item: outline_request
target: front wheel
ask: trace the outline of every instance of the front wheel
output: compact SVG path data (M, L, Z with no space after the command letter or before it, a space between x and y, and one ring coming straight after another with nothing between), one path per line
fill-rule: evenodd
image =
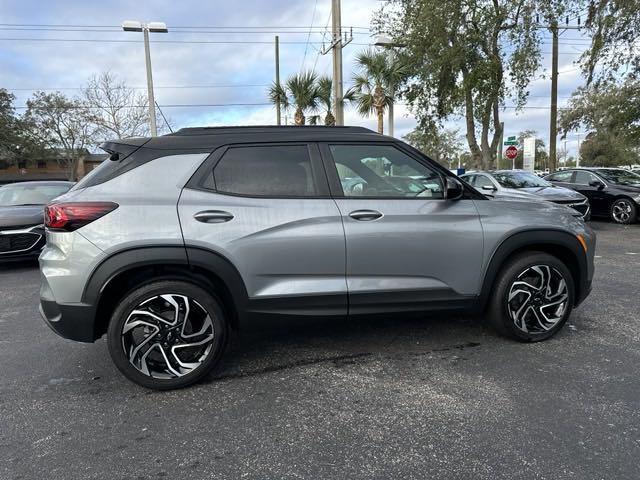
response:
M636 218L636 207L633 201L625 198L621 198L614 201L611 207L611 219L615 222L621 224L630 224L635 222Z
M570 315L574 302L574 284L572 276L565 264L557 258L548 254L539 252L528 252L512 258L504 267L499 276L489 308L489 319L494 328L504 335L522 341L541 341L551 337L560 330Z
M158 281L134 289L120 303L112 315L108 330L108 345L111 356L118 369L129 379L147 388L164 390L184 387L201 379L218 363L225 347L227 336L227 324L222 308L216 299L204 290L190 283L179 281Z

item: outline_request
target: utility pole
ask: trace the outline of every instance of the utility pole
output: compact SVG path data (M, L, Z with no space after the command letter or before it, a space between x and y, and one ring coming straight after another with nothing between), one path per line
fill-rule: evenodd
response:
M549 159L549 169L552 173L557 170L557 131L558 87L558 58L559 54L558 49L559 38L558 31L558 23L555 18L551 23L550 30L552 34L553 41L552 50L552 62L551 85L551 100L550 123Z
M558 94L558 58L559 36L559 29L562 28L563 32L567 30L581 30L581 18L577 16L577 25L569 25L570 19L568 15L562 27L559 26L557 18L551 19L549 25L540 25L540 17L539 13L536 17L536 26L533 28L548 29L552 35L552 71L551 78L552 82L551 89L550 122L549 157L549 168L553 173L557 168L557 112L558 108L557 104Z
M280 86L279 57L279 36L275 35L275 73L276 85L279 89ZM279 99L276 104L277 121L277 125L280 126L281 124L281 105Z
M341 12L340 0L332 0L332 41L330 45L325 48L324 43L320 54L324 55L331 51L333 52L333 73L332 86L336 125L344 125L343 85L342 72L342 48L349 44L353 39L353 33L352 28L349 37L345 31L344 38L342 37Z
M332 20L333 66L333 91L336 125L344 125L343 96L342 61L342 43L341 20L341 7L340 0L332 0Z

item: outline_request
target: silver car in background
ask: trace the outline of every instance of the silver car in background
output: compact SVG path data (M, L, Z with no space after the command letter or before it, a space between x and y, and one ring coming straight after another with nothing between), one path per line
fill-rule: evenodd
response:
M591 209L587 197L573 190L555 185L530 172L521 170L496 170L490 171L469 172L459 177L464 180L490 198L508 200L525 200L536 201L543 200L570 207L579 212L585 221L590 219Z

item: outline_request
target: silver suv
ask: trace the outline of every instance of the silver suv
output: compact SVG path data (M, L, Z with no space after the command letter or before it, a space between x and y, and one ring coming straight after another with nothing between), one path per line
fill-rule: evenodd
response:
M166 389L186 386L205 376L220 360L231 331L271 316L317 317L452 311L485 315L499 332L524 342L548 339L562 327L573 309L590 293L596 237L575 210L548 202L493 202L409 145L359 127L231 127L184 129L165 137L126 139L102 145L111 157L46 209L47 245L39 258L42 273L41 312L46 322L63 337L91 343L106 333L111 357L124 376L148 388Z

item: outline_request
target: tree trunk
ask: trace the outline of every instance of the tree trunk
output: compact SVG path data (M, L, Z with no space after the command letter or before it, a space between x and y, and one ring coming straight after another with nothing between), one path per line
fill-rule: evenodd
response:
M78 173L79 159L80 158L75 155L73 155L69 166L68 177L69 181L76 182L78 179Z
M295 125L302 126L300 125L305 125L305 117L301 108L298 107L295 112L294 120L295 124Z
M336 120L334 116L331 111L328 111L325 117L325 126L335 126L336 124Z
M467 80L463 78L465 94L465 108L466 134L467 141L470 149L471 159L474 165L482 165L482 153L476 139L475 132L474 107L472 94L470 86L467 85ZM463 72L463 77L466 77L466 72Z
M383 134L384 122L384 111L381 107L377 107L377 130L379 134Z

